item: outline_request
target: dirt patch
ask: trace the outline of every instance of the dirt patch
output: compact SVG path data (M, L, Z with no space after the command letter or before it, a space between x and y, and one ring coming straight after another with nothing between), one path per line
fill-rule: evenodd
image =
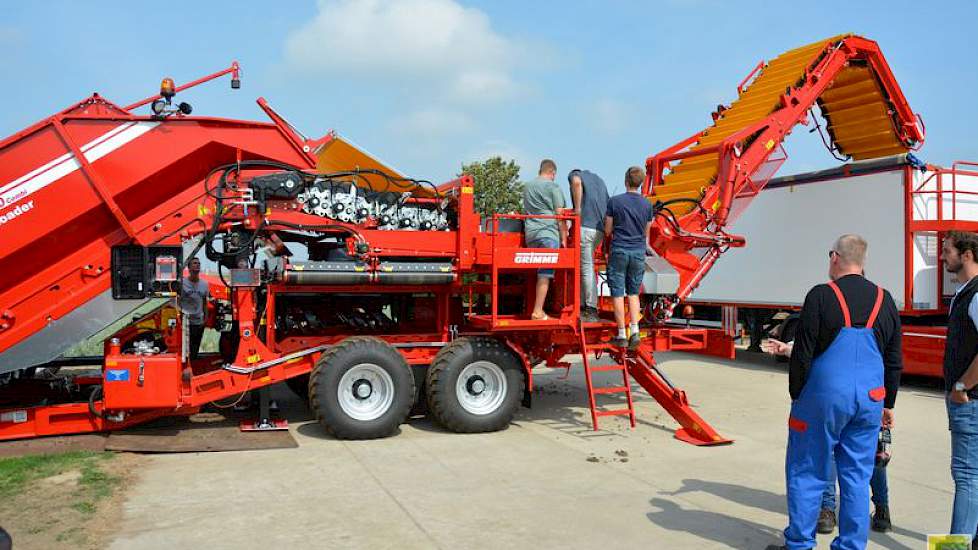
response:
M0 516L3 528L9 532L18 550L98 549L106 547L118 522L127 487L134 482L138 464L146 459L138 455L123 453L72 452L59 455L30 456L0 460Z

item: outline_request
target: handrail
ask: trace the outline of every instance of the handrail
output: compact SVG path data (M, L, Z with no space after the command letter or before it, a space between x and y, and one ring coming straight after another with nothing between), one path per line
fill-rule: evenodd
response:
M746 77L738 84L737 89L738 95L742 93L746 83L759 71L764 68L765 62L763 58Z
M936 221L940 222L947 221L957 221L957 203L958 195L971 196L978 196L978 191L964 190L957 189L957 175L978 176L978 171L962 170L959 166L978 166L978 162L962 161L955 161L951 169L939 168L934 170L917 186L911 190L910 195L935 195L937 202L937 214L936 219L930 220L926 217L922 220L916 217L915 212L911 213L913 221ZM951 196L951 215L948 220L944 215L944 197L948 192ZM951 175L951 184L950 189L945 189L944 176ZM924 189L924 187L936 181L936 189Z

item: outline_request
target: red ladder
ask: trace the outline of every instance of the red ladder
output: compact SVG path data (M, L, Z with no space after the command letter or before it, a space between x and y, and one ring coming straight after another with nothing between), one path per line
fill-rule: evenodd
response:
M622 416L628 414L632 429L636 426L635 413L628 372L622 357L624 351L608 344L588 344L585 333L582 328L579 333L580 337L581 350L593 427L595 431L599 430L598 421L599 417L608 416ZM596 372L607 372L610 371L620 371L622 375L622 384L618 386L594 387L592 374ZM597 406L596 395L620 394L625 393L627 408L609 409ZM595 352L595 359L603 351L607 351L610 357L615 357L616 363L611 365L591 366L589 356L591 352Z

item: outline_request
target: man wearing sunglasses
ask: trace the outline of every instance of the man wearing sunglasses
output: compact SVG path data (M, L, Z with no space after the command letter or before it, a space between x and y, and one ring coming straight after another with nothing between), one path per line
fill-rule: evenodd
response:
M890 294L863 276L867 245L859 235L842 235L829 252L829 283L815 286L805 298L795 339L790 348L789 392L792 400L786 461L786 477L789 523L784 532L785 546L771 545L768 550L808 550L814 548L823 491L829 481L833 462L837 469L840 488L839 532L831 547L835 550L863 549L867 545L869 526L869 488L880 426L892 428L894 420L893 410L902 368L899 313ZM773 353L784 353L790 345L774 341L767 346Z

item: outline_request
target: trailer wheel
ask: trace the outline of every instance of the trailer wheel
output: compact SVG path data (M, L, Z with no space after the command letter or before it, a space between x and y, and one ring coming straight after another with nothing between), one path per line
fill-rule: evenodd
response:
M518 409L523 391L524 379L523 368L516 356L499 341L491 338L475 337L458 339L442 349L436 356L428 370L426 380L426 394L429 411L437 422L451 431L462 433L472 433L498 431L508 426Z
M406 419L415 397L414 377L405 359L393 346L379 339L371 337L350 337L324 352L310 375L309 395L312 409L319 423L332 435L340 439L374 439L392 435Z

